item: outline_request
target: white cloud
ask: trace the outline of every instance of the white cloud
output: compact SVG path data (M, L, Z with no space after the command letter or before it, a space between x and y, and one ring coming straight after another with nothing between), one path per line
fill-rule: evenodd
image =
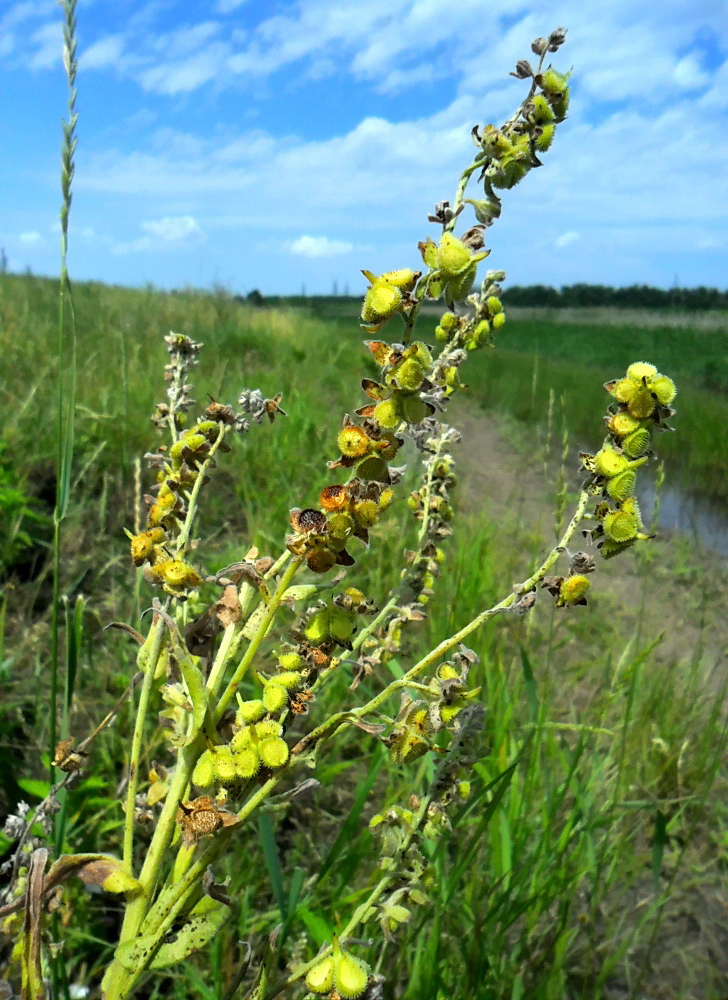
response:
M197 221L192 217L188 215L176 217L166 217L158 220L143 222L141 227L145 232L166 242L182 242L192 237L200 237L203 233Z
M687 89L694 89L703 87L710 83L710 76L702 67L696 54L692 52L681 59L675 66L672 75L675 82L681 87Z
M61 62L63 45L61 23L57 21L48 23L37 29L32 36L32 41L35 46L35 50L30 60L30 67L35 70L48 69Z
M204 240L205 234L196 219L191 216L166 217L156 220L142 222L140 227L146 235L133 240L119 242L112 247L112 252L118 255L184 248Z
M27 248L34 247L43 244L45 241L42 235L36 230L21 232L18 237L18 241Z
M243 5L248 0L216 0L215 9L219 12L225 14L229 13Z
M289 244L289 253L310 258L319 258L340 256L351 253L354 248L352 243L330 239L324 236L314 237L307 235L303 235Z
M80 68L85 69L104 69L108 67L122 68L127 64L123 58L124 48L124 38L120 35L110 35L97 41L82 53L79 60Z
M581 237L579 232L572 230L559 235L554 241L554 246L560 249L567 247L578 241Z

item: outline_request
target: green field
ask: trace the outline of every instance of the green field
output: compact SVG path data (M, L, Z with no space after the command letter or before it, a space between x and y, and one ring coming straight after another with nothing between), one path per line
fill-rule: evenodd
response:
M724 933L728 762L725 681L711 624L725 593L715 571L679 545L632 552L596 576L590 607L558 612L543 598L530 616L498 619L470 642L481 658L469 680L483 686L484 726L468 749L472 796L451 811L452 829L430 848L426 905L407 902L411 915L382 950L368 949L369 924L360 953L389 978L386 995L415 1000L601 1000L605 997L724 998L728 973L716 943ZM200 559L210 573L241 558L252 542L273 556L280 552L291 506L310 506L328 481L342 415L363 404L360 381L375 374L355 321L325 303L312 311L251 309L221 293L164 293L87 284L74 288L78 321L78 397L71 505L63 536L61 592L86 600L70 726L79 737L89 732L127 686L135 653L124 634L102 628L115 619L140 627L153 593L132 568L123 527L133 528L150 473L136 461L159 442L148 416L163 395L164 336L171 328L205 343L194 378L197 399L234 403L244 386L282 395L287 418L254 429L217 463L200 526ZM367 826L373 812L406 801L433 776L434 753L406 765L392 765L380 742L353 729L311 772L322 785L312 797L280 797L275 808L241 830L234 855L220 871L238 905L235 925L145 996L228 1000L244 941L257 953L281 923L279 967L299 953L306 959L346 921L372 882L376 842ZM50 588L47 552L54 490L57 283L47 279L0 275L2 585L0 684L0 813L43 791L47 763ZM511 321L504 327L496 350L471 356L463 370L469 404L517 419L542 442L549 410L575 441L596 444L607 397L600 384L634 360L651 360L679 383L677 431L659 440L669 473L714 496L728 498L728 462L724 434L727 332ZM386 667L395 676L417 655L505 595L546 549L540 532L513 517L493 524L471 508L457 519L426 622L411 628L403 653ZM120 852L122 809L115 793L127 760L132 713L125 709L97 747L90 774L70 795L65 849ZM117 913L103 898L74 889L59 911L69 980L97 991ZM414 469L369 549L358 547L347 580L381 605L398 578L402 538L410 545L416 528L403 499L418 477ZM352 693L350 667L344 666L311 709L312 722L379 689L387 677L370 676ZM692 654L676 653L665 627L672 616L696 635ZM147 764L166 760L160 733L150 731Z

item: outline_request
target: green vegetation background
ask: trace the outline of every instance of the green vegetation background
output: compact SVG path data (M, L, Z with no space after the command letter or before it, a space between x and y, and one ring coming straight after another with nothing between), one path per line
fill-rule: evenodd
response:
M626 557L640 583L636 626L611 582L586 608L559 614L544 600L530 617L498 622L476 638L487 716L473 771L473 797L453 812L453 828L432 851L431 908L418 908L380 958L394 995L409 998L483 998L643 996L724 996L728 972L719 956L728 846L725 836L726 739L725 688L707 636L710 609L726 595L693 551L652 547ZM152 596L130 565L123 526L133 528L139 509L137 460L157 442L148 416L163 394L164 336L171 328L206 343L194 381L198 398L234 402L242 386L283 393L288 419L252 431L217 468L201 526L200 557L211 572L235 560L254 542L265 552L279 552L291 507L312 504L324 484L342 414L361 405L360 378L374 375L350 301L320 300L296 311L246 308L224 293L163 293L87 284L75 286L79 344L77 447L72 506L65 535L63 593L86 602L72 731L83 737L127 686L134 655L125 637L102 630L111 620L139 621ZM50 580L46 552L53 495L57 282L33 276L0 275L1 432L0 525L3 565L0 667L0 811L44 791ZM686 316L684 325L646 326L509 319L495 349L469 358L464 370L470 403L521 422L520 462L541 464L551 389L572 442L596 447L607 396L600 385L635 360L651 360L679 383L677 430L658 441L671 479L728 499L728 454L724 444L727 329L700 329ZM149 996L201 996L223 1000L240 958L239 938L257 947L282 922L283 954L308 956L354 908L372 877L376 844L366 825L374 809L362 792L371 783L377 807L405 801L432 773L430 756L406 768L393 767L372 739L357 731L320 762L316 795L291 801L245 832L229 870L240 907L236 924L206 955L176 971ZM470 508L457 525L426 626L412 632L403 660L506 593L547 544L530 526L507 518L494 525ZM123 776L131 715L125 711L95 751L89 775L71 795L66 845L77 850L117 849L122 815L116 790ZM77 892L62 910L69 981L97 986L119 914L113 903ZM369 550L360 549L350 580L378 602L398 577L397 554L412 532L405 504L399 503ZM698 636L690 656L663 641L642 612L662 596L656 582L676 578ZM344 671L311 712L358 699ZM423 316L422 335L431 342L435 316ZM685 912L701 919L684 927Z

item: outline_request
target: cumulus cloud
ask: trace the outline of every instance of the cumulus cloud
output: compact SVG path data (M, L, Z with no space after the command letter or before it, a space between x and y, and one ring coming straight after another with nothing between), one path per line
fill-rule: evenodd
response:
M291 242L288 248L290 253L304 257L315 258L334 257L349 254L353 249L353 244L345 241L330 239L324 236L314 237L307 235L303 235Z
M145 235L132 240L119 242L113 246L113 252L120 255L177 249L184 248L204 240L205 234L196 220L191 216L177 216L142 222L140 227Z

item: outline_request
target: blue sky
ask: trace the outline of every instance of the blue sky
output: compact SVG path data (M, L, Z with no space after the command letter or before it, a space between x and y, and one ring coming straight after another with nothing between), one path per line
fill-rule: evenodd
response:
M530 41L561 24L569 29L566 46L553 59L559 69L573 68L572 109L542 167L504 197L503 217L488 231L489 267L506 269L510 284L577 282L728 285L728 2L684 0L566 0L549 4L496 0L79 0L79 139L70 242L70 269L74 278L167 287L224 285L234 291L330 293L334 284L358 293L365 285L360 268L378 271L418 264L416 242L435 231L425 218L436 201L452 198L458 173L471 157L470 127L506 118L519 102L525 85L507 75L518 57L530 56ZM3 192L0 235L12 269L57 274L60 122L65 109L59 7L51 0L0 0L1 111Z

